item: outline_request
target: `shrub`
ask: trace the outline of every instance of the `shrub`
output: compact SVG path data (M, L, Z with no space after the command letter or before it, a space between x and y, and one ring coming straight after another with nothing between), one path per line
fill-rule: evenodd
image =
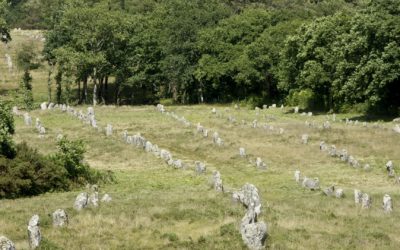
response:
M13 142L11 136L14 132L14 122L9 105L5 104L5 103L0 101L0 155L3 155L8 158L11 158L15 156L15 147Z
M315 95L313 91L309 89L305 89L301 90L296 90L290 91L286 101L289 106L298 106L302 109L308 109L308 110L313 108L315 104Z
M54 190L65 190L69 188L69 183L66 170L61 166L56 164L51 160L39 154L37 151L30 148L24 143L16 145L16 156L12 159L0 155L0 198L15 198L21 196L28 196L35 195Z

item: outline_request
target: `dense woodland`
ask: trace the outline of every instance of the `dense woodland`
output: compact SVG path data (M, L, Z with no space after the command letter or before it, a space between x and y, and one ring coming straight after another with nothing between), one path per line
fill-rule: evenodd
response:
M43 54L49 70L49 84L57 84L57 93L49 94L49 99L54 102L81 103L92 103L94 94L98 103L110 104L175 103L229 102L242 102L253 105L276 103L299 105L303 108L331 111L351 111L399 114L400 99L400 0L299 0L295 1L283 0L125 0L118 1L100 0L40 0L36 1L12 0L7 4L3 1L1 10L0 29L4 43L10 39L7 30L13 28L46 30L46 39Z

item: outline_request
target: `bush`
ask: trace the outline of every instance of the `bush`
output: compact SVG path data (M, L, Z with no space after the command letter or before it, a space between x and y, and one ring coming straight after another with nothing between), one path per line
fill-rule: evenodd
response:
M314 108L315 104L315 96L314 92L310 89L305 89L301 90L296 90L290 91L286 101L289 106L299 106L300 109L304 109L309 110Z
M240 106L246 106L250 108L250 109L254 109L255 107L259 107L261 108L265 103L264 104L264 99L261 97L255 96L251 96L240 102Z
M16 156L12 159L0 155L0 198L15 198L21 196L31 196L54 190L66 190L69 186L69 182L66 170L61 166L56 164L51 160L41 155L35 150L28 147L25 142L16 146Z
M176 103L173 98L163 98L159 100L159 103L165 106L170 106L176 104Z
M0 155L3 155L8 158L11 158L15 156L15 147L13 142L11 136L14 132L14 122L9 105L5 104L5 103L0 101Z

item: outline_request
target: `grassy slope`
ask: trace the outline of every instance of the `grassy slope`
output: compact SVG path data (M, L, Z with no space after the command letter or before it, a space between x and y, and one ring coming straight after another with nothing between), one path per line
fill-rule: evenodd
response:
M194 124L200 122L207 128L218 131L225 142L223 149L213 146L210 138L204 139L196 133L194 128L187 128L172 118L158 113L151 107L96 107L96 116L101 126L111 123L114 127L114 137L108 138L84 125L76 119L58 111L32 111L32 117L40 117L48 132L45 139L39 139L35 130L24 126L21 118L16 118L17 131L15 141L24 140L45 154L56 151L55 138L59 132L74 139L83 139L87 146L86 160L95 168L114 170L118 183L101 186L101 193L107 192L112 195L114 201L95 210L88 209L78 213L71 209L76 195L83 190L61 193L52 193L30 198L0 201L0 235L5 235L14 241L19 249L27 249L26 223L35 212L41 216L42 233L49 248L59 247L65 249L150 249L159 248L236 249L244 247L237 228L245 209L232 203L229 195L218 194L209 188L208 179L213 168L219 170L226 186L231 189L240 187L247 182L255 184L260 190L263 206L262 220L268 222L270 233L268 244L271 249L396 249L400 248L399 223L400 213L397 205L400 198L398 187L385 174L384 165L387 160L392 159L397 167L400 163L400 136L386 130L334 123L331 131L323 131L306 127L304 123L307 118L291 114L285 114L280 109L264 111L257 117L254 112L245 109L224 111L225 107L216 108L226 117L230 114L235 116L238 121L258 119L261 124L265 122L264 113L277 118L267 123L285 129L283 136L246 126L229 124L225 119L213 117L210 105L166 107L184 116ZM192 170L175 170L168 167L159 159L121 142L121 133L126 128L130 134L141 132L147 139L171 151L173 155L189 162L199 160L207 162L208 172L206 176L196 176ZM293 181L293 173L297 168L310 177L319 177L323 187L334 184L344 189L347 196L342 200L326 197L317 192L305 191ZM318 148L320 139L341 148L345 148L362 162L369 162L373 168L370 172L352 168L320 152ZM53 229L49 215L57 208L66 208L70 215L70 225L63 229ZM372 195L373 207L369 210L362 210L354 205L353 193L355 187ZM242 145L251 157L262 157L270 168L266 171L260 171L238 156L238 149ZM36 71L38 78L34 80L35 99L45 100L46 92L45 71ZM390 215L384 214L381 207L382 198L385 193L391 194L394 204L394 212ZM304 132L310 135L310 145L300 145L300 137ZM1 91L17 85L9 81L6 86L1 85ZM312 119L321 123L326 117L316 116Z

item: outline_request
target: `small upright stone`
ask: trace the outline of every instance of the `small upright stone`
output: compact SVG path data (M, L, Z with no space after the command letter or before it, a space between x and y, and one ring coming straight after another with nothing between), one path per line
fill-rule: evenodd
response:
M331 196L335 194L335 186L333 185L323 190L323 193L328 196Z
M40 106L41 110L46 110L47 108L47 103L45 102L41 103Z
M390 177L394 177L395 175L394 166L392 161L388 161L386 164L386 169L388 173L389 178Z
M199 161L196 161L195 164L195 169L196 173L201 174L202 174L206 172L206 168L205 164Z
M301 172L298 170L296 170L294 174L295 181L298 183L301 181Z
M92 185L91 188L91 194L89 196L88 201L88 205L90 205L94 207L98 207L99 205L99 201L98 186L96 185Z
M245 149L242 147L239 148L239 153L240 157L246 157Z
M85 192L81 193L76 197L76 199L74 205L74 209L78 211L82 210L84 208L88 205L88 201L89 197L87 193Z
M298 106L294 108L294 113L296 113L296 115L299 111L299 107Z
M68 224L68 216L64 209L58 209L52 214L53 222L53 226L58 227L63 227L63 226Z
M224 191L223 186L223 185L220 173L219 171L214 171L213 174L213 186L215 190L219 192L223 192Z
M309 138L308 134L303 134L301 138L303 144L308 144L308 140Z
M302 184L302 186L309 189L315 191L313 190L318 190L320 188L319 185L319 179L317 178L312 179L310 178L304 177Z
M112 197L108 194L104 194L102 198L101 197L101 202L106 203L108 203L112 201Z
M223 140L222 139L218 137L216 141L217 146L223 146Z
M28 229L29 245L31 249L35 249L40 246L39 245L41 241L41 234L39 226L39 216L37 215L33 215L28 224Z
M28 113L24 113L24 122L26 126L30 126L32 125L32 121L31 117Z
M4 236L0 236L0 249L3 250L16 250L14 243L10 240Z
M215 114L217 113L216 108L213 108L212 110L212 114L216 115Z
M367 209L369 209L371 207L372 201L370 196L366 193L365 192L362 196L362 208Z
M256 160L256 167L260 169L266 169L267 167L263 160L259 157L257 157Z
M392 204L392 200L390 196L391 195L385 194L383 198L383 208L385 213L389 213L392 212L393 209Z
M335 197L338 198L343 198L344 197L344 193L343 189L339 188L335 190Z
M356 204L360 204L362 201L363 194L360 190L356 189L354 191L354 200Z
M113 128L111 124L107 124L106 131L106 136L111 136L113 132Z

